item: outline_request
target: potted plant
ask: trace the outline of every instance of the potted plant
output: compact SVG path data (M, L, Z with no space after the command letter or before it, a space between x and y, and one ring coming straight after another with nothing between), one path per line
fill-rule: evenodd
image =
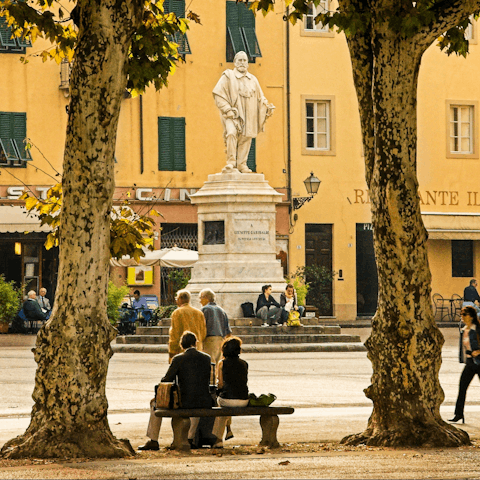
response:
M111 324L115 326L120 316L119 308L121 304L124 297L128 294L129 290L128 286L124 285L120 286L115 285L113 281L110 280L108 284L107 305L107 315L109 319Z
M336 273L323 266L315 265L307 266L298 267L294 274L294 277L298 277L304 284L308 286L307 295L307 301L321 313L329 310L331 306L329 296L326 292L331 288L331 284Z
M294 287L295 291L297 295L297 301L298 305L305 306L305 302L306 298L309 288L309 284L305 282L304 277L294 274L290 274L290 276L285 278L287 283L291 283Z
M4 275L0 275L0 333L8 333L9 324L20 309L21 305L21 291L16 288L13 281L9 282L5 281Z

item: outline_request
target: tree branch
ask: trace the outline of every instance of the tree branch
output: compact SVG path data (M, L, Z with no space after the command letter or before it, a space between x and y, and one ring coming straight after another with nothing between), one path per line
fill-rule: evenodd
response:
M434 5L431 9L437 19L435 23L431 28L427 27L418 33L417 37L422 43L426 43L429 45L448 30L454 27L471 15L479 11L480 9L480 0L442 0Z

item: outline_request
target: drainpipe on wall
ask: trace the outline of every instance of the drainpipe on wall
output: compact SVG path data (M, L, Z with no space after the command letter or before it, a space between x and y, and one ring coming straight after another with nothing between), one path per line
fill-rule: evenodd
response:
M289 203L289 230L291 234L293 232L291 219L293 208L291 170L291 133L290 110L291 103L290 94L290 43L289 22L288 18L289 12L289 8L287 5L284 19L286 24L286 105L287 127L287 199Z
M140 173L143 174L144 170L144 154L143 133L143 95L139 95L139 112L140 120L139 124L140 132Z

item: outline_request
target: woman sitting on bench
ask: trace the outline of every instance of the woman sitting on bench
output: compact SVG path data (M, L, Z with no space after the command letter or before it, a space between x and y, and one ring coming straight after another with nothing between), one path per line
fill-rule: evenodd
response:
M245 407L249 404L248 379L248 363L239 358L242 342L240 338L232 336L224 341L222 345L223 358L218 365L217 379L218 379L217 387L219 395L217 400L220 407ZM217 417L214 426L213 433L218 439L212 448L219 448L223 447L223 439L226 423L232 417Z

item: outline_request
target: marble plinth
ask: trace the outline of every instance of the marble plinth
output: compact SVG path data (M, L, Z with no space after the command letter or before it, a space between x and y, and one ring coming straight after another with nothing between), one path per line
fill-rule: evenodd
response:
M242 317L241 305L243 302L250 301L255 305L262 286L266 284L272 284L274 297L279 301L279 293L284 292L285 286L281 264L276 258L276 203L281 201L282 195L272 188L265 179L263 174L244 174L234 173L208 175L208 180L200 190L191 196L192 203L198 206L198 233L199 259L192 270L192 276L187 288L192 294L192 305L199 306L198 293L204 288L210 288L217 294L217 303L223 307L230 317Z

